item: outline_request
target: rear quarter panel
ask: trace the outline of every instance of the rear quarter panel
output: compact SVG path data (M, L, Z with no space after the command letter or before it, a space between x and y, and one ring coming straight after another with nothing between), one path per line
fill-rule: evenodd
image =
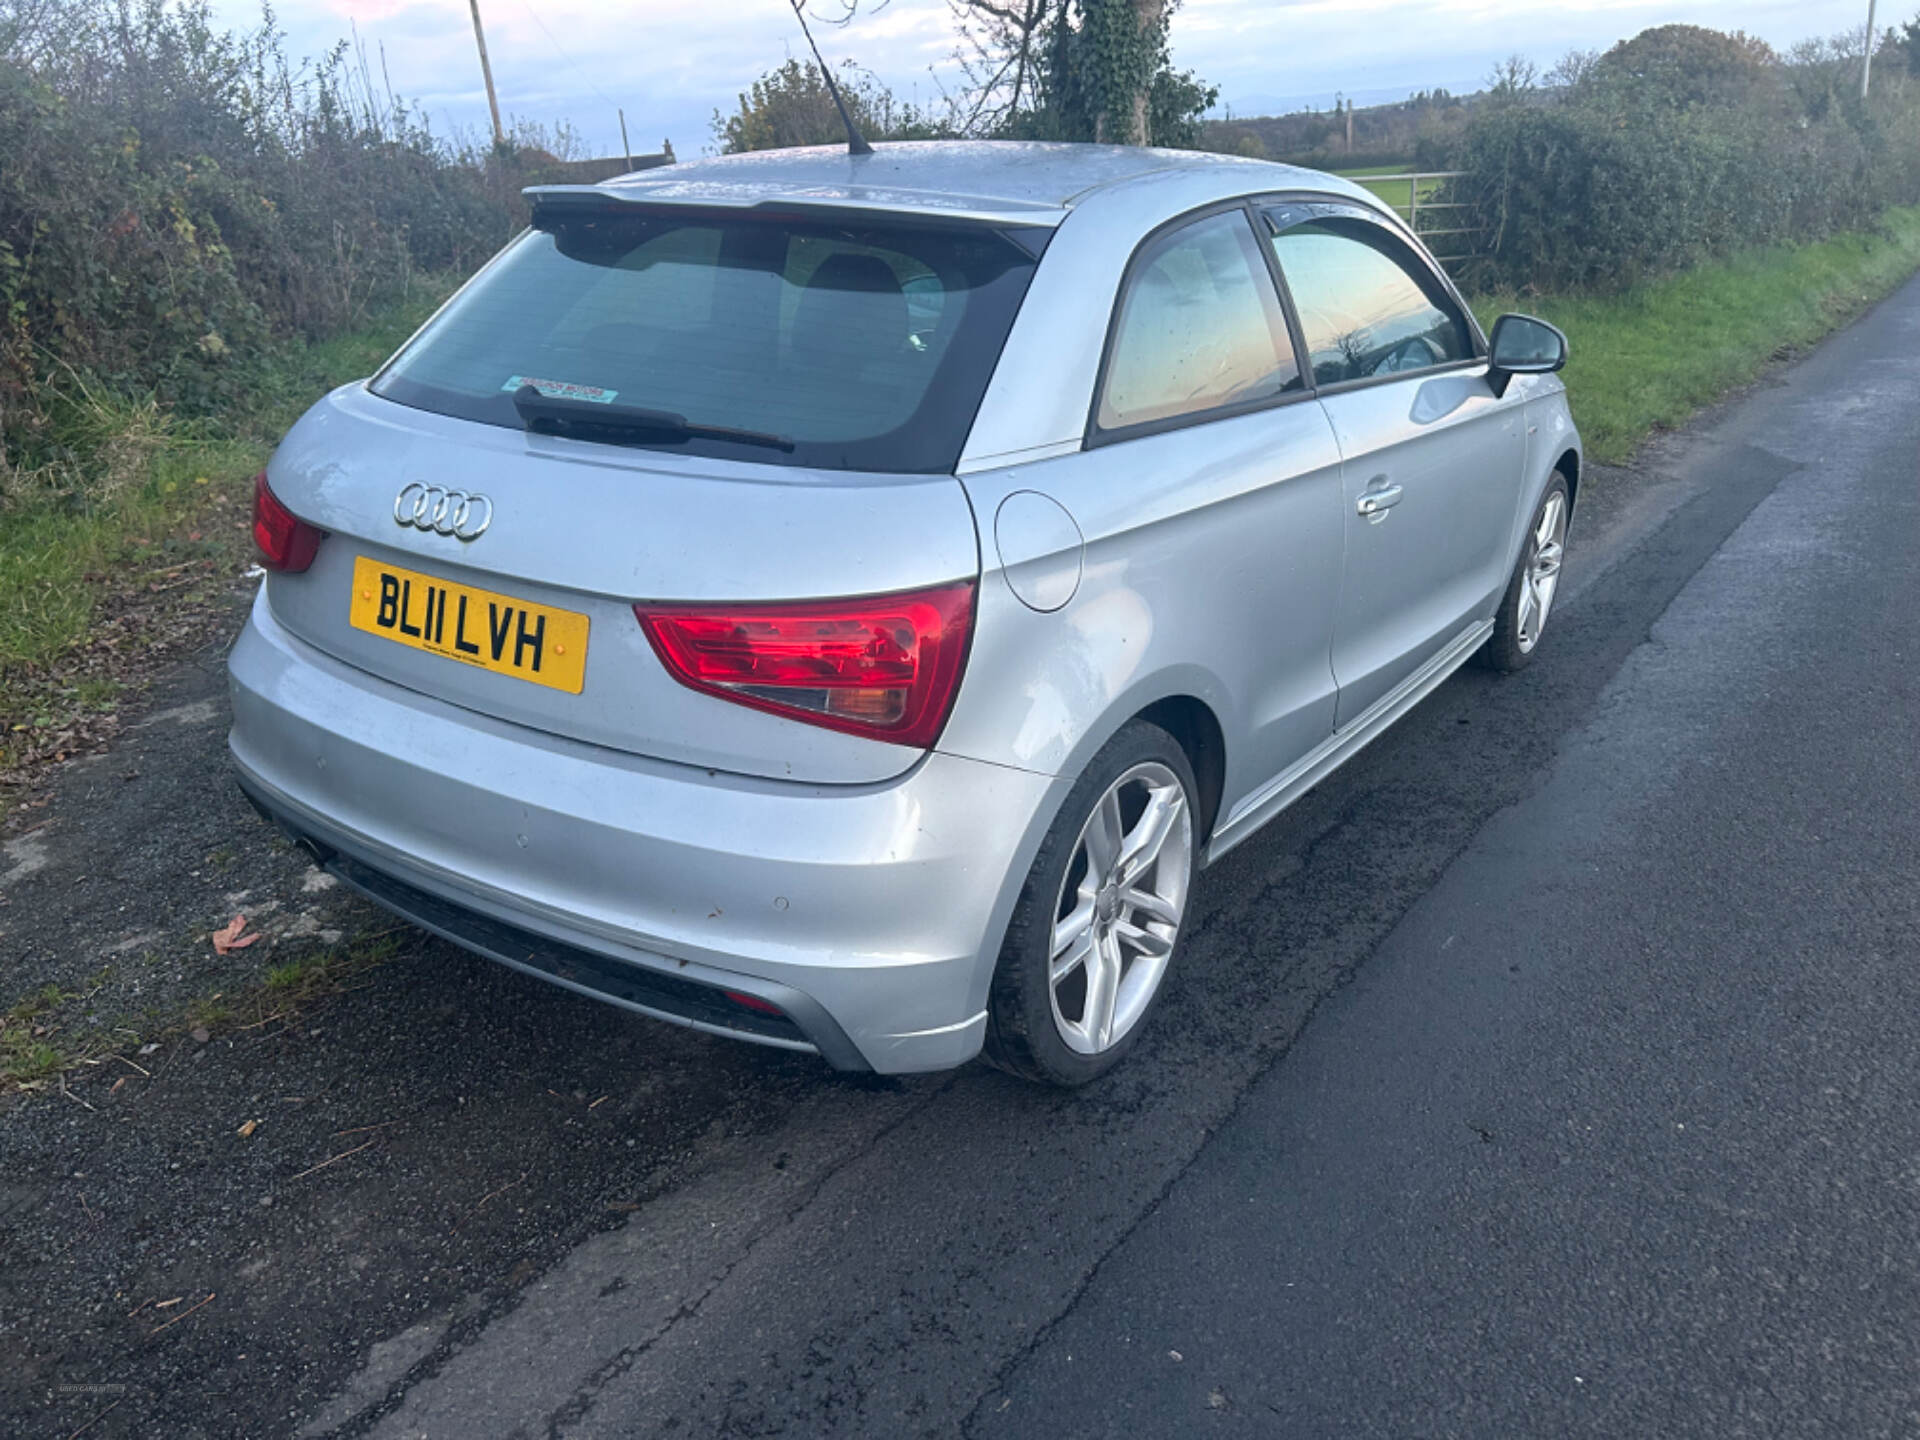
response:
M1225 737L1227 803L1303 754L1331 730L1335 695L1328 646L1338 593L1342 522L1338 455L1323 411L1308 402L1024 465L968 475L965 482L983 528L983 567L973 656L941 750L1051 774L1075 774L1127 719L1161 698L1190 695L1211 709ZM1080 555L1064 548L1050 559L1064 570L1078 564L1079 583L1062 607L1042 614L1016 596L993 538L993 517L1006 496L1022 489L1049 495L1071 512L1085 540Z

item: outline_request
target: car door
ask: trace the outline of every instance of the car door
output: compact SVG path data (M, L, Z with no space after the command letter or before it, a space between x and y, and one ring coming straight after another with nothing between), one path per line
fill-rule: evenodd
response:
M1237 746L1245 779L1262 780L1292 764L1331 734L1336 693L1329 661L1342 546L1339 452L1326 417L1314 404L1252 210L1239 204L1171 227L1141 245L1119 300L1089 437L1097 453L1116 467L1137 470L1149 488L1179 476L1188 522L1169 530L1188 597L1213 596L1188 612L1212 642L1231 631L1237 640L1218 662L1241 691L1244 724Z
M1295 312L1318 392L1341 449L1346 545L1331 661L1338 688L1337 726L1354 722L1491 614L1504 583L1524 470L1526 435L1521 396L1496 397L1488 380L1483 343L1457 299L1425 257L1357 205L1295 203L1265 207L1262 214Z
M1050 741L1061 715L1101 716L1128 690L1176 689L1205 697L1224 729L1227 804L1306 754L1331 734L1336 697L1329 657L1343 542L1340 458L1330 424L1306 385L1255 217L1244 203L1184 217L1143 238L1101 317L1109 333L1080 452L963 476L976 513L989 518L983 534L1011 568L1001 508L1008 495L1034 491L1065 508L1083 545L1074 547L1078 589L1060 614L1036 614L991 577L982 587L980 634L995 626L999 653L1044 661L1044 673L1006 672L993 681L995 744L1015 733L1015 754L1036 767L1063 763ZM972 744L972 711L964 704L942 745ZM969 684L984 675L975 659Z

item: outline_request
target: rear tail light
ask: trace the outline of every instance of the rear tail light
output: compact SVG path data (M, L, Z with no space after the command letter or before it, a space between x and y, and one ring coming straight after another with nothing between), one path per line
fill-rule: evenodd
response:
M967 583L931 590L869 598L770 605L683 606L638 604L634 610L662 662L679 681L698 691L833 729L921 748L931 747L947 718L964 665L972 621L973 585Z
M252 532L262 565L271 570L298 573L310 568L325 532L295 517L271 491L264 471L255 477Z

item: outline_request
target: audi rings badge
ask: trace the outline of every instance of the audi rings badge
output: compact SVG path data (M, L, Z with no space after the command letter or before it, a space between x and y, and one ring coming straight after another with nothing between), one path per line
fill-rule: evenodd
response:
M400 491L394 506L394 519L398 524L468 541L478 538L489 526L493 513L492 503L486 496L413 481Z

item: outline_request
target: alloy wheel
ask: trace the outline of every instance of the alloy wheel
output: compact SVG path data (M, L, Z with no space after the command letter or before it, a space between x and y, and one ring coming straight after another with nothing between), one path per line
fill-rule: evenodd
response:
M1054 1021L1067 1047L1082 1055L1099 1055L1118 1043L1144 1015L1159 987L1177 939L1192 875L1192 816L1185 789L1170 767L1148 760L1127 770L1103 793L1081 830L1055 905L1049 956L1049 991Z
M1566 496L1556 488L1545 500L1533 532L1533 553L1523 576L1519 594L1515 640L1522 653L1531 652L1542 633L1551 608L1563 560L1567 521Z

